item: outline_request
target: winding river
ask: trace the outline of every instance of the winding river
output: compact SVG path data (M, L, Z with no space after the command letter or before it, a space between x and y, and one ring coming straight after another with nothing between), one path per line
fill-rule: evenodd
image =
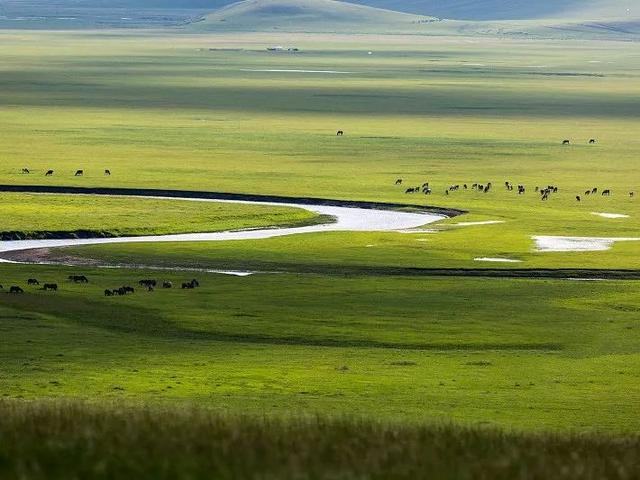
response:
M317 214L332 216L336 221L329 223L301 227L279 228L266 228L246 230L162 235L106 238L57 239L0 241L0 254L10 252L47 248L102 244L157 242L190 242L213 241L257 240L289 235L309 233L339 231L369 232L378 231L400 231L414 229L447 218L444 213L418 212L409 212L381 208L384 204L371 204L366 207L326 205L319 202L341 203L358 205L358 202L320 201L314 205L312 199L301 199L300 203L292 199L288 203L280 197L273 201L243 200L212 198L191 198L174 194L170 196L144 195L138 193L130 197L157 199L169 201L186 201L251 204L269 206L284 206L304 209ZM76 191L60 191L60 194L82 194ZM111 195L128 197L128 195ZM109 195L104 192L99 195ZM24 187L26 191L30 187Z

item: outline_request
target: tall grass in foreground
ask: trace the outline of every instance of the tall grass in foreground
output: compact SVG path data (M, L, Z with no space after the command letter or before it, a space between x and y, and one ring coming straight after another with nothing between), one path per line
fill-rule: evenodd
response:
M449 426L415 426L383 424L365 420L320 418L271 419L218 414L199 409L108 405L101 406L67 402L36 402L0 401L0 479L56 478L73 479L102 478L171 479L306 478L366 478L547 479L564 478L631 479L640 477L640 437L620 437L589 435L571 436L507 433L492 429Z

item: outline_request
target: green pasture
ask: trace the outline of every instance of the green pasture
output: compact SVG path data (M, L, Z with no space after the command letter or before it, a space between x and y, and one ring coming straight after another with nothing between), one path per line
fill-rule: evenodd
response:
M1 32L0 123L2 130L0 183L173 188L430 204L467 209L470 215L443 223L438 234L419 237L390 234L350 234L273 240L269 242L208 246L204 260L197 245L174 248L136 246L133 253L176 258L178 249L207 262L252 265L263 263L336 263L451 267L476 265L472 258L500 256L523 260L522 266L635 268L639 243L617 244L612 251L592 254L537 254L531 237L537 235L606 236L638 237L640 213L638 189L640 147L638 45L621 42L528 41L469 37L442 37L264 34L172 35L158 32L50 33ZM445 196L447 186L489 182L495 186L489 194L459 191ZM433 195L404 195L405 187L428 182L432 185ZM559 193L543 203L533 189L550 184L559 186ZM471 227L446 227L454 222L496 220L505 224ZM299 54L266 52L267 45L296 44ZM524 197L505 190L504 181L528 186ZM594 186L614 191L611 198L583 195ZM110 247L96 254L128 256L129 247ZM255 71L276 69L350 72L345 74ZM629 218L615 220L600 218L593 213L625 213ZM83 178L72 177L79 167L86 171ZM345 129L345 137L335 138L336 129ZM392 185L398 177L406 181L402 187ZM565 137L574 143L568 147L559 144ZM54 177L43 177L47 169L55 169ZM597 145L586 145L590 137L599 140ZM105 179L103 169L108 168L114 175ZM27 166L30 176L19 173Z
M64 280L78 269L46 266L4 266L1 270L2 285L25 285L27 277L60 284L56 294L29 287L23 295L1 294L0 331L2 336L0 394L10 398L74 398L97 402L108 400L160 403L193 403L223 411L249 413L346 415L409 422L449 420L471 425L489 425L530 430L637 432L638 366L637 337L640 304L636 282L584 282L525 280L318 276L314 275L264 274L241 278L203 273L84 269L91 283L79 286ZM149 277L172 280L176 286L195 275L201 281L201 289L142 290L125 297L105 297L102 291Z
M2 221L0 235L18 238L35 238L76 233L80 232L100 236L152 235L209 231L217 231L276 226L301 226L323 220L307 210L293 208L231 203L218 203L194 201L179 201L160 199L147 199L120 197L102 197L78 195L49 195L2 193L0 197L0 217Z
M470 213L429 226L422 233L330 233L228 243L100 246L63 250L65 256L84 256L117 263L298 272L237 278L200 273L86 269L90 285L67 284L66 275L82 271L65 267L1 266L0 279L5 288L32 277L61 284L56 294L30 289L23 295L0 294L0 393L11 399L79 398L98 403L104 399L167 404L192 403L231 412L362 416L414 423L444 420L530 430L637 432L639 283L452 278L418 278L365 274L356 267L638 268L639 243L617 244L608 252L547 254L535 252L532 235L640 237L640 65L639 44L619 42L563 42L447 37L262 34L177 35L164 32L0 32L0 37L0 184L168 188L396 202L459 208ZM314 221L312 214L288 209L149 200L1 195L2 230L98 229L117 234L161 233L277 225ZM140 292L128 297L105 298L102 291L152 275L179 283L195 276L202 280L202 289ZM469 190L444 194L447 186L489 182L494 188L485 194ZM475 257L505 257L523 260L518 264L479 264ZM556 184L560 192L542 203L534 187ZM433 195L405 195L405 188L429 181ZM269 54L266 46L296 44L299 54ZM504 181L527 185L523 197L504 189ZM584 196L586 188L612 189L612 197ZM503 221L496 225L458 226L456 222ZM275 72L266 70L327 70L347 73ZM620 213L629 218L605 219L592 213Z

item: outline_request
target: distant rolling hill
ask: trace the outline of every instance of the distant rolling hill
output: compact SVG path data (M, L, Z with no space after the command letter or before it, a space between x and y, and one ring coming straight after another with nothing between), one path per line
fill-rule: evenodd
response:
M275 31L367 33L402 33L440 35L479 35L557 38L592 38L637 39L640 35L640 0L354 0L350 2L334 0L244 0L233 3L233 0L0 0L0 28L39 28L48 29L170 27L180 26L183 30L192 32L241 31Z
M217 10L205 16L203 20L193 25L195 29L202 31L215 30L267 30L331 32L335 31L352 32L384 32L416 30L419 25L436 21L432 18L332 0L243 0Z
M563 19L580 19L599 20L605 18L621 19L627 17L640 18L640 2L636 0L348 0L352 3L393 11L451 19L483 21L488 20L526 20L548 18ZM212 11L236 3L237 0L0 0L0 12L4 8L16 10L21 6L33 6L39 3L48 7L81 9L85 8L150 9L167 9ZM298 0L294 3L302 5L306 3L313 4L315 0Z
M490 20L506 20L557 19L584 19L597 20L603 18L623 18L629 16L640 17L640 2L636 0L350 0L355 3L387 9L452 19L483 21Z

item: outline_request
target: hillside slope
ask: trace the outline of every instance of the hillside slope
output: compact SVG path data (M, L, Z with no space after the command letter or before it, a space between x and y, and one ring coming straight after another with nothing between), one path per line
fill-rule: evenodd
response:
M354 3L362 4L375 7L417 14L437 16L441 18L479 21L490 20L524 20L548 18L571 19L585 19L596 20L604 18L623 18L629 15L640 17L640 7L635 0L353 0Z
M414 29L422 23L433 19L410 14L397 12L332 0L244 0L214 11L192 26L199 31L222 30L249 30L268 31L272 30L328 32L340 31L375 32L380 33Z

